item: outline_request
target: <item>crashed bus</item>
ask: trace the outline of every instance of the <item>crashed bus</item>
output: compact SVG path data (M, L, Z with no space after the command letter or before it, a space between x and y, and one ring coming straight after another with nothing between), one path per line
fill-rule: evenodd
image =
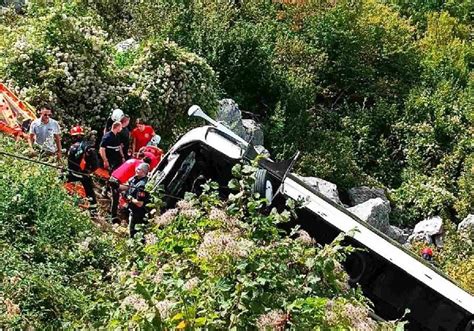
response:
M352 234L345 237L345 242L359 249L347 258L345 265L352 285L360 285L364 293L374 304L374 317L387 320L405 317L409 322L408 329L413 330L473 330L474 297L460 288L439 271L382 233L316 191L290 172L297 156L287 161L275 162L268 158L261 159L255 177L255 191L266 197L272 207L282 208L287 199L306 201L302 208L297 209L297 218L294 225L298 224L304 229L320 244L330 243L341 233ZM244 160L253 160L258 154L253 146L224 126L210 118L196 105L188 110L189 115L203 118L212 125L195 128L182 136L163 158L158 166L151 175L151 182L154 190L161 186L165 193L165 202L169 208L187 192L199 192L200 185L209 179L218 182L223 198L230 192L227 185L232 176L231 170L234 165Z

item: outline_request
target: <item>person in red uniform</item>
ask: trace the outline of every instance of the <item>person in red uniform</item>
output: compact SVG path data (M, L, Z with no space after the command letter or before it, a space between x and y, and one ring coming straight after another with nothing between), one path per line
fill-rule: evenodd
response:
M426 260L431 262L433 258L433 250L429 247L424 247L421 252L421 256Z
M150 167L150 171L151 171L158 165L161 160L163 154L162 150L156 147L152 146L144 146L146 147L142 147L139 151L139 155L141 153L143 154L150 159L150 164L149 162Z
M148 144L155 134L154 129L150 126L145 124L142 119L136 119L136 128L132 130L131 134L132 142L132 154L138 153L140 149Z
M143 153L139 153L138 158L133 158L126 161L119 167L113 171L109 179L109 184L112 194L112 199L110 211L111 215L111 222L116 223L119 221L117 217L118 212L118 208L120 196L120 185L127 183L127 181L135 175L136 168L143 162L150 164L151 160Z

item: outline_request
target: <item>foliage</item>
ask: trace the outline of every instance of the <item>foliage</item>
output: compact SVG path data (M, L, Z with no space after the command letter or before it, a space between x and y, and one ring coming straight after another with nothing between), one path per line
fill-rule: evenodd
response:
M174 129L182 129L189 126L186 111L190 105L197 104L201 106L211 114L216 109L217 93L217 86L214 72L203 59L192 53L187 52L172 42L151 40L142 46L130 67L122 70L130 77L130 87L122 108L133 115L147 119L148 123L154 126L167 141L171 140L176 134L172 135Z
M114 76L109 67L111 46L107 39L107 34L97 26L96 17L92 14L77 16L74 11L74 7L66 5L52 8L46 12L37 13L31 17L22 17L18 23L19 27L8 36L9 42L1 51L2 57L0 64L3 74L2 79L17 89L26 100L36 106L43 101L52 104L55 115L69 125L79 121L97 127L117 100L115 97L123 93L123 86L117 83ZM80 112L82 119L76 118Z
M474 269L474 256L473 233L468 231L460 232L456 232L456 226L451 223L447 223L444 228L443 247L441 248L432 246L433 254L433 264L441 270L469 293L474 294L474 287L472 282ZM417 254L426 246L416 243L412 246L412 250Z
M136 54L127 59L124 54L116 54L108 35L100 26L101 19L96 13L80 6L73 2L44 7L33 2L30 9L32 15L18 19L16 29L6 26L0 25L10 36L5 36L6 41L0 43L2 79L18 90L25 100L35 105L46 101L52 105L56 117L69 126L81 122L97 129L101 129L112 108L119 107L134 117L145 116L151 124L159 125L165 138L171 137L173 130L183 125L182 117L186 114L185 110L195 102L211 110L215 109L217 98L217 90L214 73L204 60L179 48L176 44L158 39L145 41Z
M97 288L106 284L106 275L118 256L109 236L100 232L82 212L75 206L73 201L61 187L56 171L9 157L3 156L0 160L0 255L2 262L0 269L0 324L19 329L49 327L53 328L72 327L82 319L93 318L97 312L91 303L97 298L95 294ZM1 136L2 150L12 151L17 147Z
M472 115L472 67L473 47L469 37L469 2L379 1L309 1L299 5L252 1L236 4L225 1L141 1L117 0L50 2L36 0L31 2L24 17L6 9L0 28L0 67L6 80L21 89L28 100L50 99L63 119L70 124L79 108L81 120L96 128L100 126L112 107L120 107L134 117L143 116L159 130L168 144L186 128L183 115L189 104L198 103L212 114L219 96L230 96L265 123L267 148L278 158L287 158L300 149L303 156L296 170L305 175L316 175L334 182L342 189L357 185L376 183L392 191L393 201L402 212L400 223L413 224L423 216L447 208L454 220L459 220L473 209L469 192L471 172L465 163L472 150ZM436 207L425 209L424 198L415 189L423 175L430 176L445 196ZM133 36L141 44L137 50L117 54L111 45L116 42ZM406 194L411 202L401 202ZM31 45L23 49L16 49L22 45Z
M393 208L392 221L409 227L425 217L438 214L457 222L473 211L474 186L473 92L471 23L472 1L404 1L398 0L310 1L297 5L268 1L75 0L63 1L32 0L21 14L8 7L0 10L0 77L35 106L47 100L66 126L79 122L100 130L112 108L119 107L134 117L145 117L169 145L186 127L185 110L194 103L213 114L218 97L231 97L265 124L267 146L278 159L303 151L297 170L304 175L316 175L334 182L342 189L363 185L387 186ZM40 168L26 168L16 160L0 159L1 257L6 261L1 274L3 303L0 323L18 327L88 327L163 324L169 327L219 327L229 324L246 327L293 323L307 329L317 322L327 327L364 328L355 316L367 316L368 308L359 293L345 292L338 282L345 277L336 267L345 250L308 246L275 230L275 224L291 216L273 212L265 216L257 212L266 203L245 191L253 169L241 168L231 185L240 191L221 205L209 184L205 195L190 198L190 208L181 208L157 219L166 222L153 228L144 249L136 243L116 242L112 249L109 237L99 235L83 216L79 216L54 179L54 173ZM471 291L472 245L449 229L446 247L436 263ZM215 253L213 244L208 247L217 261L200 258L192 250L221 240L250 245L245 259L225 250ZM139 48L120 53L112 45L131 36L139 42ZM295 274L297 269L307 276L312 269L321 280L309 279L306 287ZM337 271L333 274L320 266L324 253ZM111 259L120 253L126 264L115 266ZM265 303L266 307L252 304L252 296ZM155 284L150 280L162 270L161 280ZM187 281L190 289L198 278L198 285L191 291L183 289ZM258 269L264 280L254 281ZM164 262L169 257L181 263ZM73 251L66 247L88 247ZM343 311L354 312L350 318Z
M232 170L235 177L229 185L234 191L227 201L221 201L216 183L208 182L203 185L203 194L197 196L189 194L186 199L178 202L176 208L154 216L150 228L140 233L136 240L124 240L100 231L74 204L74 200L62 189L56 171L9 157L0 159L0 256L4 262L0 270L0 323L10 328L224 328L313 327L375 329L381 327L395 327L390 323L379 323L369 318L370 306L359 289L350 288L340 262L353 248L341 246L341 237L325 247L317 246L307 233L296 228L289 235L277 226L293 217L294 204L290 202L286 211L278 212L274 209L265 214L266 200L251 192L256 168L252 165L238 165ZM10 152L18 146L0 136L3 149ZM160 208L161 196L158 192L155 207Z
M443 248L436 257L435 261L446 274L456 281L467 291L474 295L474 285L472 281L474 278L474 253L473 234L464 232L460 233L456 232L456 228L452 225L448 225L445 232L445 240Z
M340 263L350 248L343 248L340 244L340 239L325 247L316 246L306 232L296 229L288 236L276 227L280 223L288 221L291 216L291 208L280 213L272 209L267 215L260 212L267 202L249 191L253 180L254 167L237 165L232 171L236 177L228 185L236 191L224 203L219 199L216 183L209 182L203 185L204 193L198 196L189 194L186 199L178 202L176 208L154 217L152 230L144 235L145 246L130 242L126 248L135 252L123 266L114 271L115 295L112 300L116 309L107 322L108 327L145 328L233 328L282 328L286 326L312 328L319 326L329 327L374 329L381 325L367 317L370 310L359 290L348 288L346 275Z

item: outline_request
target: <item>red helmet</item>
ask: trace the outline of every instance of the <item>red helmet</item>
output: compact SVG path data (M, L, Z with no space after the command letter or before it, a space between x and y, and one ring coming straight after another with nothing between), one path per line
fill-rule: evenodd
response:
M431 248L427 247L426 247L422 250L421 254L424 255L426 255L431 257L433 256L433 252Z
M84 131L82 127L78 125L79 126L75 126L71 128L70 133L71 136L82 135L84 135Z

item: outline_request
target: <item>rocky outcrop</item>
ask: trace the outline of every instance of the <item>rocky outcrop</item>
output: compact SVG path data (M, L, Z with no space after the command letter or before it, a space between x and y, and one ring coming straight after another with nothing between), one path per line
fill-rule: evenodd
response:
M263 131L260 125L255 121L251 119L242 119L242 121L243 127L245 131L245 135L244 139L254 145L262 145L263 147L264 141L264 136Z
M245 139L246 137L246 133L243 126L242 118L242 114L240 109L238 105L234 100L230 99L223 99L219 101L219 108L217 114L217 121L221 122L235 133L241 137Z
M351 206L355 206L363 203L371 199L379 198L385 201L389 201L388 200L383 189L379 188L372 188L365 186L355 187L348 190L348 196Z
M407 241L409 237L410 233L407 231L399 228L395 226L390 225L386 233L388 236L396 241L401 244L405 244Z
M429 244L434 244L439 247L442 247L443 243L443 219L439 216L435 216L424 220L416 224L412 234L408 239L410 243L414 242L419 241L425 242Z
M303 177L297 175L299 178L315 190L339 205L343 205L342 204L339 198L337 187L336 185L332 183L322 179L315 177Z
M389 233L390 226L389 223L389 214L391 210L389 202L379 198L375 198L353 207L347 209L363 221L371 225L377 229L387 234Z
M470 214L460 223L458 225L458 232L466 235L470 237L468 238L474 239L474 214Z
M263 145L264 143L264 134L261 125L252 119L242 119L242 113L237 103L231 99L223 99L219 101L219 108L217 113L216 120L223 123L227 127L242 138L255 146L258 153L268 156L270 155Z

